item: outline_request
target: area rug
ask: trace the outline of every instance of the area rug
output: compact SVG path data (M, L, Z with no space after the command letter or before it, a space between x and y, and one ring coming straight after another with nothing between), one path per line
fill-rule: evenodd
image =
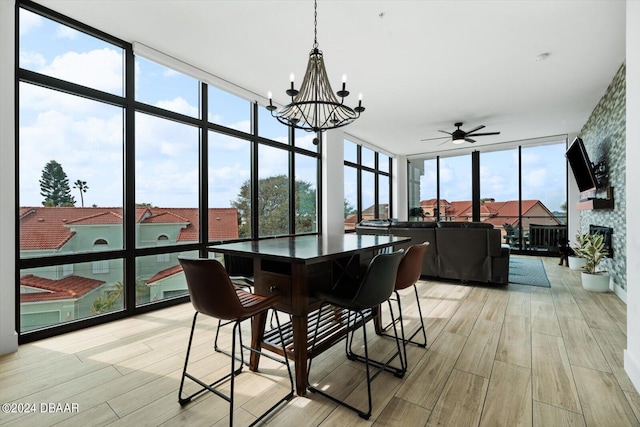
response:
M542 260L537 259L518 257L511 257L509 264L509 283L529 285L533 286L550 287L550 284Z

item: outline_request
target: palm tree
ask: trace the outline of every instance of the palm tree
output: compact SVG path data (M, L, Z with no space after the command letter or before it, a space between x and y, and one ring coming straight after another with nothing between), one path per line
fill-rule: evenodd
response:
M84 206L83 193L86 193L89 187L86 185L86 181L83 181L79 179L74 182L73 188L79 189L81 198L81 204L83 208Z

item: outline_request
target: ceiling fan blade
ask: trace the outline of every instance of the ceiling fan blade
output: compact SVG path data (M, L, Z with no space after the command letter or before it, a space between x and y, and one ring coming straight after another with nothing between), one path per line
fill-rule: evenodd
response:
M471 133L467 133L466 136L475 136L473 137L480 136L497 135L501 133L499 132L490 132L486 133L477 133L473 134Z
M444 136L446 137L440 137L432 138L422 139L419 141L425 141L436 140L443 139L447 138L447 139L451 137L448 136Z
M476 141L470 138L466 137L465 136L465 141L469 142L470 143L475 143Z
M451 139L447 139L447 140L437 145L439 146L443 145L451 141Z
M485 126L483 125L481 125L477 127L467 132L466 131L466 135L468 135L479 130L484 128Z

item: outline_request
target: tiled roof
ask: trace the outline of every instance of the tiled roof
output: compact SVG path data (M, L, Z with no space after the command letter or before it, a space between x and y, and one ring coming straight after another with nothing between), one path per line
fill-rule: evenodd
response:
M20 210L20 250L52 250L59 249L75 235L71 227L98 225L118 225L123 223L123 208L110 207L23 207ZM183 242L198 241L199 227L198 216L199 210L195 208L155 208L137 207L136 212L136 220L143 224L184 224L184 228L180 230L178 241ZM237 214L237 208L209 208L209 240L216 240L232 239L239 237Z
M158 213L150 215L142 220L142 223L168 224L175 223L188 223L189 220L174 213L170 211L163 211Z
M81 218L75 220L67 221L65 225L118 225L123 223L123 217L121 213L110 211L107 212L101 212L82 218Z
M31 302L55 300L66 299L75 299L80 297L104 284L104 281L72 275L59 280L54 280L40 277L29 274L20 277L20 285L43 290L42 292L20 293L20 302Z
M150 278L146 282L147 285L151 285L153 283L182 272L182 268L180 264L160 271L155 274Z
M503 202L486 201L480 205L481 220L491 223L497 226L501 226L506 223L513 225L519 220L519 200L512 200ZM472 215L472 201L456 201L448 202L443 199L439 201L447 206L446 212L441 214L444 216L454 217L458 220L468 220ZM522 200L522 214L526 216L528 212L536 206L541 206L551 218L553 215L540 200ZM420 201L420 205L424 207L436 205L436 199L429 199Z

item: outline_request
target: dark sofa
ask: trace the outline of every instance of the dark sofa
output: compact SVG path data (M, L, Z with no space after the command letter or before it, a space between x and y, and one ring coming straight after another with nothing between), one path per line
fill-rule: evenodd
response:
M367 220L356 225L356 233L361 234L388 234L400 236L411 237L411 242L403 246L429 241L429 248L425 256L423 263L422 275L430 277L496 284L508 284L510 249L501 245L501 235L499 230L494 228L491 224L480 222L395 222L387 220Z

